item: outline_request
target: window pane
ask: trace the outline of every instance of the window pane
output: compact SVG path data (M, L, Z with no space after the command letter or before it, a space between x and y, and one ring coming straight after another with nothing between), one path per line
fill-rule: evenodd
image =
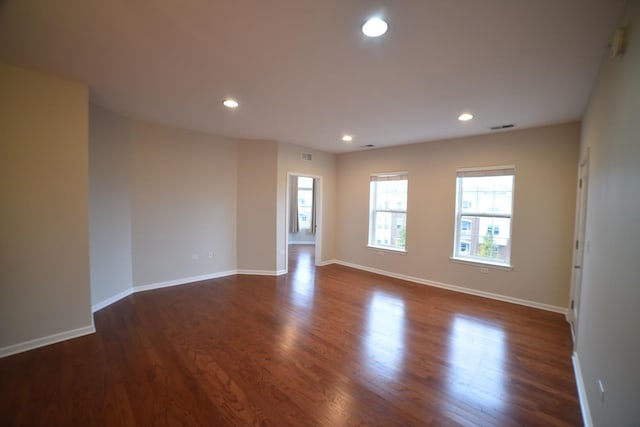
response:
M404 249L406 245L406 213L386 212L375 212L375 220L376 226L371 241L376 242L376 245L381 246L387 246L398 249Z
M407 180L394 180L390 181L377 181L372 183L376 188L376 201L375 210L406 210L407 190Z
M304 177L300 176L299 178L298 176L298 188L308 188L308 189L312 188L313 184L313 178L309 177Z
M312 188L313 178L298 177L298 214L300 230L311 230L311 216L313 196Z
M378 177L373 175L370 185L370 206L369 245L401 250L405 250L406 246L406 220L407 198L408 179L374 179Z
M511 219L507 218L498 218L471 216L462 216L460 222L458 231L460 245L455 256L465 256L483 259L493 262L498 262L507 263L509 259L510 241L510 233Z
M462 191L462 200L461 205L462 213L497 213L505 215L511 215L512 204L513 180L513 176L484 176L482 177L460 177L460 188Z
M456 210L456 229L454 245L454 256L482 262L483 261L494 263L508 264L510 260L511 238L511 223L514 177L512 170L497 169L496 171L481 171L478 175L459 173L458 178L458 188Z

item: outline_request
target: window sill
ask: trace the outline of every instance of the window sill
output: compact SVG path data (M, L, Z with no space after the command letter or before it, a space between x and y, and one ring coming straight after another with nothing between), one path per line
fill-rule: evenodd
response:
M368 244L366 248L378 251L388 252L393 254L406 255L407 251L405 250L389 248L390 247L384 247L369 245Z
M457 263L477 266L482 267L492 268L500 270L511 271L515 268L511 264L502 264L487 262L476 260L472 260L464 258L450 257L450 261Z

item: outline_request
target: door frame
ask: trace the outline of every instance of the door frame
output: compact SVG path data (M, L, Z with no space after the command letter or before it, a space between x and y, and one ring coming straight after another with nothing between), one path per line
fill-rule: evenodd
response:
M589 167L589 160L590 154L588 146L585 154L578 167L578 175L574 238L572 265L570 299L568 311L568 319L571 326L572 338L575 346L577 342L580 305L583 274L585 249L588 253L588 244L586 238L587 205L588 199Z
M316 224L315 237L315 266L322 266L322 249L323 213L322 205L323 201L323 176L299 172L287 172L286 188L285 215L285 271L288 272L289 248L289 235L290 213L290 191L292 183L292 178L299 176L313 178L316 185L316 190L314 195L316 212L315 213Z

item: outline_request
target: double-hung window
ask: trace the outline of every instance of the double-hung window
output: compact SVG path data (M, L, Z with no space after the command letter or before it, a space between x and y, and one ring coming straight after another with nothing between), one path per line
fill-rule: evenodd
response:
M369 237L368 242L369 246L400 251L406 251L407 202L408 174L403 172L400 173L387 173L370 175L370 206Z
M463 260L505 266L510 266L511 245L511 232L515 171L512 165L502 167L458 169L457 174L456 219L455 225L453 258Z

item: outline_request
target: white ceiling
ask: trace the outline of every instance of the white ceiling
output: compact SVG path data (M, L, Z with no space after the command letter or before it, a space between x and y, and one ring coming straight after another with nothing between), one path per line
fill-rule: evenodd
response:
M131 117L232 137L275 140L299 144L331 152L353 151L365 144L384 146L487 133L493 125L514 124L520 128L577 120L582 116L603 56L625 1L621 0L111 0L0 0L0 60L88 83L92 102ZM364 20L375 13L381 15L389 22L389 32L379 39L368 39L359 32ZM223 108L222 100L231 95L241 103L237 111ZM456 119L463 111L473 112L477 118L465 124ZM340 140L343 132L355 135L351 145Z

